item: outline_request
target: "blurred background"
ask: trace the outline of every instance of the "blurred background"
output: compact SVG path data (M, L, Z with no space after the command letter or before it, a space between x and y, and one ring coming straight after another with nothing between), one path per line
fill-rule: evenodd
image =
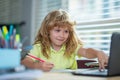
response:
M120 0L0 0L0 26L7 25L7 27L12 24L17 28L17 32L20 34L21 42L23 45L23 47L31 45L33 42L36 34L41 24L41 22L46 15L48 13L53 10L62 9L63 9L69 12L74 20L78 23L77 24L75 28L76 33L81 40L83 40L84 44L85 44L84 47L91 47L93 48L102 50L109 54L110 41L112 41L110 39L112 32L120 32Z

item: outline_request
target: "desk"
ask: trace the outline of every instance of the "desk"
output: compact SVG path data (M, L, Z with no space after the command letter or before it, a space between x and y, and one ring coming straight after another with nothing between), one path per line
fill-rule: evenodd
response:
M74 75L69 72L43 72L39 70L29 70L24 72L18 73L12 73L14 74L11 73L7 75L8 74L4 75L0 75L0 80L120 80L120 76L110 77L99 77L85 76L78 76Z
M42 77L36 80L120 80L120 76L110 77L98 77L84 76L77 76L73 75L70 73L61 73L51 72L47 72L45 73L41 76Z

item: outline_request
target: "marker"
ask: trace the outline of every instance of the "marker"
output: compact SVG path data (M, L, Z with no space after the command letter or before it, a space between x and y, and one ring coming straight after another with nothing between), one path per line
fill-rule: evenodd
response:
M45 62L45 61L35 56L28 54L27 53L28 56L37 60L41 62Z
M4 26L2 27L3 33L4 40L5 38L6 40L10 38L8 38L9 36L8 35L8 31L7 26Z
M13 30L13 25L10 25L9 34L10 37L13 33L12 34Z

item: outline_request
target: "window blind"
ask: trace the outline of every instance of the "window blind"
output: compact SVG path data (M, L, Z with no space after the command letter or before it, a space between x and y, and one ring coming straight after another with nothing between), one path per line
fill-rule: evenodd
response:
M76 33L81 40L82 40L84 44L84 48L85 47L89 48L90 47L101 50L105 51L105 53L109 54L110 44L111 40L111 36L113 32L120 32L120 19L115 19L115 20L119 20L115 22L114 21L114 19L112 19L108 19L106 23L102 23L99 21L97 21L101 24L99 24L95 22L91 24L90 25L90 21L88 25L81 25L82 23L81 24L79 23L76 27ZM112 21L111 20L114 22L112 23L108 23Z
M88 48L90 48L88 47L97 49L102 50L106 53L109 54L111 38L112 33L115 32L120 32L120 0L76 0L76 2L72 0L70 0L69 5L69 11L71 15L72 13L72 17L77 21L77 25L75 31L76 29L76 33L81 40L83 41L84 45L84 47Z

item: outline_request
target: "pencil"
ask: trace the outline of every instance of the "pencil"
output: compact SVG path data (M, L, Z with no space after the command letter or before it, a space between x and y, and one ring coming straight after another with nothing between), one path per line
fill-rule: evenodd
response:
M45 61L35 56L28 54L28 56L37 60L41 62L45 62Z

